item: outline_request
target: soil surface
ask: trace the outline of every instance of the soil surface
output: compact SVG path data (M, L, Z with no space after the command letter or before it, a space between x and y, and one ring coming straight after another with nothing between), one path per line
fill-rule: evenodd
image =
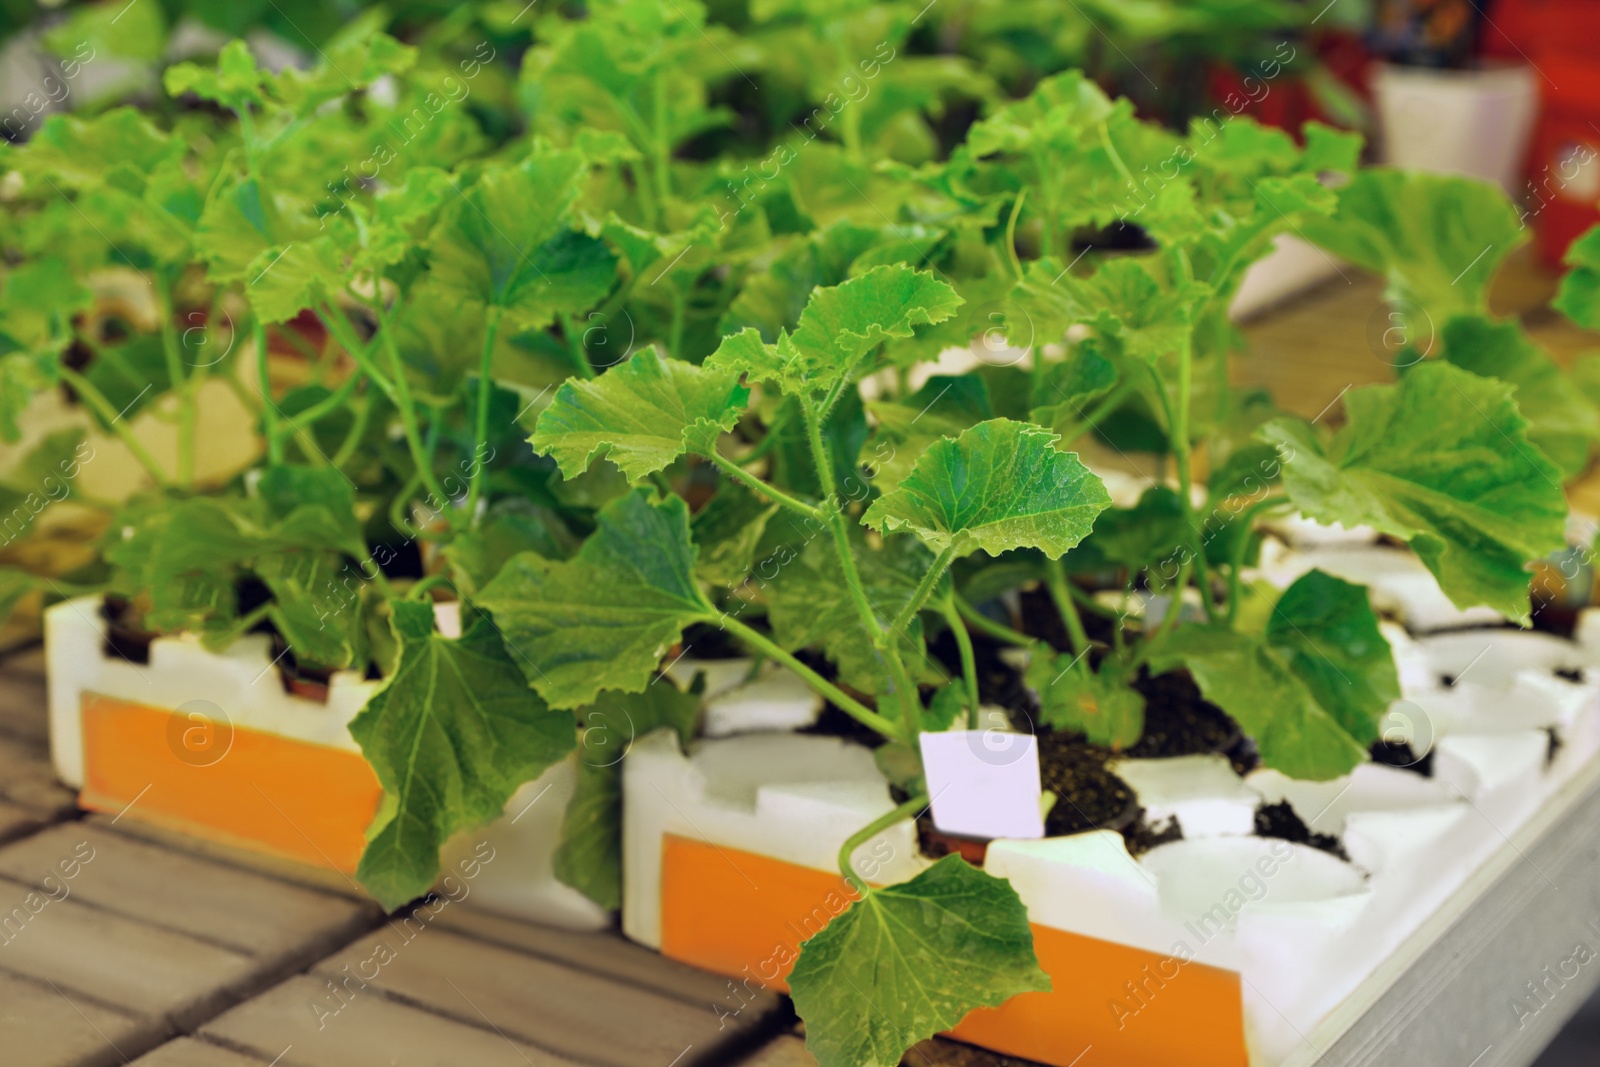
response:
M1412 771L1426 777L1433 777L1433 751L1419 758L1409 745L1403 742L1378 741L1371 746L1370 753L1373 760L1389 766Z
M1106 768L1106 762L1113 754L1069 734L1048 730L1038 734L1041 783L1043 789L1056 795L1057 800L1046 816L1046 836L1064 836L1093 829L1124 830L1134 824L1139 814L1133 791L1129 785Z
M1348 862L1349 858L1338 838L1332 835L1313 833L1288 802L1260 806L1255 813L1255 831L1258 837L1277 838L1319 849Z

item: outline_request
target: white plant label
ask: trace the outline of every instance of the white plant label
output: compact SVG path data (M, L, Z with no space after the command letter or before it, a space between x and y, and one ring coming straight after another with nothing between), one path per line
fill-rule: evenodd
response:
M1038 839L1044 837L1039 760L1036 736L1004 730L992 729L922 733L920 741L925 775L931 801L934 824L940 831L965 837Z

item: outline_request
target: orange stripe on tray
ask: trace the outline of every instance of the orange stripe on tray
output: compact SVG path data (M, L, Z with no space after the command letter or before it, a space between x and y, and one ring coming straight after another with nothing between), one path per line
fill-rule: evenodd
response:
M252 729L231 727L180 712L87 693L82 702L85 780L79 803L90 810L120 814L220 842L351 874L355 871L365 844L364 834L383 796L374 772L360 754Z
M971 1012L949 1035L996 1051L1062 1067L1071 1067L1088 1047L1094 1050L1083 1062L1106 1067L1246 1067L1247 1061L1239 974L1198 963L1183 964L1159 954L1034 924L1035 949L1054 986L1052 992L1022 994L998 1008ZM840 876L744 851L668 834L663 841L661 940L664 955L730 976L726 1005L712 1005L719 1014L734 1013L760 989L788 992L785 980L801 944L850 904L851 890Z

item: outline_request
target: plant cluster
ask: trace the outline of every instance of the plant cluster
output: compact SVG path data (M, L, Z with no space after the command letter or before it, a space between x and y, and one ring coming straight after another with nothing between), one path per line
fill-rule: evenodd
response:
M884 743L879 761L907 802L850 838L839 860L859 899L803 949L789 982L823 1064L895 1064L907 1045L1022 991L1044 987L1022 905L1009 885L950 855L902 886L870 887L850 861L857 845L926 807L918 736L980 722L975 639L1026 648L1043 725L1125 750L1144 730L1140 679L1182 670L1257 743L1263 763L1300 778L1336 778L1364 760L1399 684L1365 590L1315 570L1280 592L1250 580L1266 520L1286 512L1375 529L1415 550L1453 601L1528 619L1528 563L1563 546L1563 478L1585 467L1600 430L1595 407L1523 332L1488 312L1487 282L1521 236L1500 194L1463 180L1358 168L1359 138L1311 124L1301 142L1241 117L1164 129L1074 70L1046 76L1017 99L980 63L981 37L926 44L917 4L764 2L722 18L695 1L603 0L578 17L540 12L512 94L518 125L492 129L456 87L493 77L494 46L414 47L365 27L330 39L315 70L265 71L241 42L164 75L177 104L160 123L131 108L46 120L27 144L0 149L5 267L0 283L0 433L13 440L33 394L60 387L143 465L150 485L123 503L74 498L106 513L103 561L61 582L0 570L0 593L110 591L145 631L194 633L213 647L265 628L298 672L356 671L384 682L351 728L386 791L358 877L391 908L429 890L446 837L495 818L516 788L581 746L587 753L557 859L559 876L608 907L620 902L618 745L659 727L692 739L699 696L661 674L688 637L718 629L750 654L785 665ZM1349 391L1341 419L1305 421L1229 383L1230 305L1246 270L1285 233L1302 233L1388 279L1405 344L1397 383ZM202 399L219 387L254 420L261 461L218 482L200 476ZM1072 448L1146 453L1163 477L1122 507ZM80 459L81 432L43 440L0 492L5 514L48 472ZM1008 592L1045 589L1066 638L1053 648L1002 608ZM1600 254L1581 242L1561 306L1594 326ZM148 318L102 315L106 289L132 273L154 294ZM157 458L131 426L141 415L175 428L175 463ZM948 373L930 364L978 337L992 358ZM1134 225L1149 241L1130 254L1105 248L1106 232ZM439 599L460 603L460 637L435 626ZM929 652L948 633L957 670Z

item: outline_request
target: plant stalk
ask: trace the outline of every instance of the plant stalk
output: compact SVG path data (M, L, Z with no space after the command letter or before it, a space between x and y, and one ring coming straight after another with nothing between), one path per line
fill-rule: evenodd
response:
M856 873L851 863L855 851L873 837L904 819L915 817L930 805L929 797L924 793L909 800L870 823L846 840L839 853L839 868L844 877L864 896L872 891L867 882Z
M468 522L471 528L476 528L479 522L478 505L482 492L486 464L484 458L488 434L488 412L492 389L491 367L494 347L500 324L502 308L492 305L486 309L485 337L479 363L479 376L474 428L474 446L466 507Z
M944 599L940 606L941 612L957 643L967 692L969 713L968 718L969 728L978 729L980 699L974 650L970 635L954 603L953 595Z
M859 722L891 740L902 740L903 733L898 724L858 701L814 671L760 632L728 615L707 616L705 621L713 622L729 630L736 636L754 646L767 656L783 664L807 682L811 687Z
M111 430L152 478L158 486L167 487L170 483L165 474L149 452L127 425L120 421L120 414L110 403L103 393L81 374L65 366L60 366L60 375L73 389L107 424Z

